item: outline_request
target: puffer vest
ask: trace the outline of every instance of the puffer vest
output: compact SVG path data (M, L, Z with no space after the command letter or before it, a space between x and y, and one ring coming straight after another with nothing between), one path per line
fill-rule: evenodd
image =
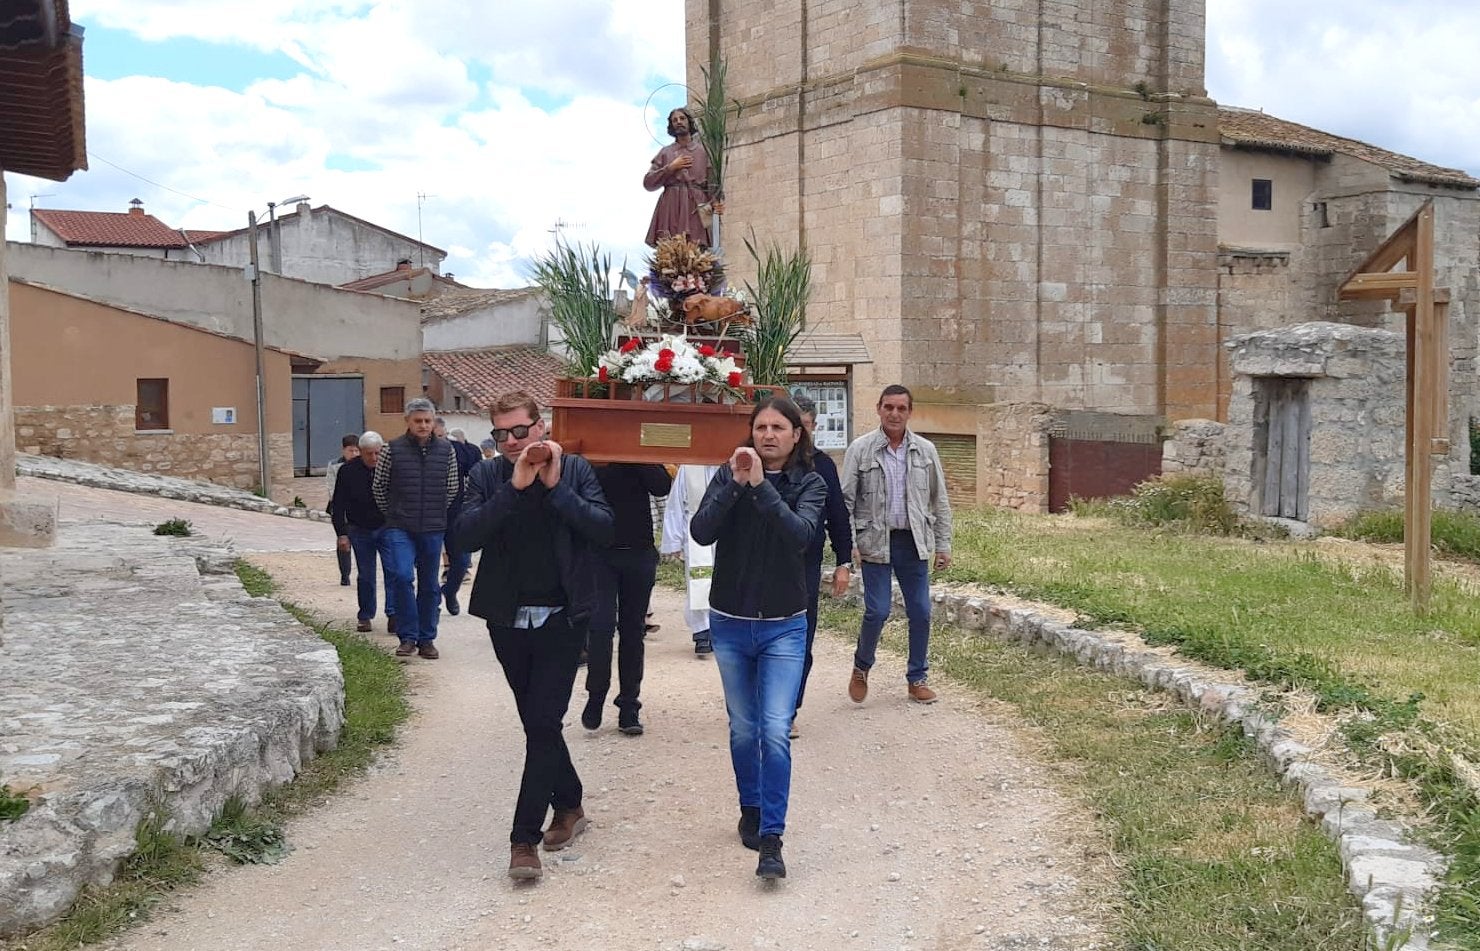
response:
M448 471L453 450L449 440L432 436L423 448L408 433L389 442L385 449L392 454L386 526L415 533L446 532L448 507Z

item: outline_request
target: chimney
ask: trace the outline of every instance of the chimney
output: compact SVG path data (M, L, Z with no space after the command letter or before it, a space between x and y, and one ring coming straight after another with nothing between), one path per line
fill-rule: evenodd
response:
M397 261L396 264L395 270L399 271L411 269L411 260L408 258L404 258Z
M308 201L304 200L296 204L295 209L295 213L301 215L306 219L309 215L311 211L311 207Z
M128 213L132 215L144 215L145 213L142 200L135 198L129 202L130 209Z

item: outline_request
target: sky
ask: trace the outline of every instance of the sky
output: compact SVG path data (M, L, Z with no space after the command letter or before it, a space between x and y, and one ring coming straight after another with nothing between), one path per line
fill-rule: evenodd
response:
M568 241L596 242L618 262L638 262L654 198L639 183L652 154L665 142L661 117L683 99L683 0L70 0L73 21L83 26L89 168L63 184L7 174L11 213L6 237L27 240L29 206L123 212L136 196L149 211L175 227L223 230L245 226L247 213L300 194L448 250L443 270L476 287L527 285L529 261L551 247L557 229ZM1480 5L1470 0L1208 0L1207 89L1220 103L1250 107L1480 176Z

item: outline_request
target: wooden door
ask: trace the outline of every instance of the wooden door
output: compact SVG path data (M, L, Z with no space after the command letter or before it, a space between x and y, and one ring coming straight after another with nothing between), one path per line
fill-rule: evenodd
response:
M1309 401L1309 379L1272 377L1259 380L1261 392L1259 421L1264 432L1262 460L1264 465L1260 512L1264 515L1305 521L1308 517L1311 421Z

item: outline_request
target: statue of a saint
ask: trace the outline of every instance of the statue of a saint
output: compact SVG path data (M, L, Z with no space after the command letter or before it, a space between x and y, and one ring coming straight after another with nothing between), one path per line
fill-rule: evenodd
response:
M669 112L667 130L675 141L658 152L644 178L644 187L651 192L662 188L647 234L646 244L654 248L661 237L672 234L682 234L701 247L709 247L711 242L707 221L710 213L723 214L723 202L713 193L707 154L695 136L695 126L692 114L684 107Z

